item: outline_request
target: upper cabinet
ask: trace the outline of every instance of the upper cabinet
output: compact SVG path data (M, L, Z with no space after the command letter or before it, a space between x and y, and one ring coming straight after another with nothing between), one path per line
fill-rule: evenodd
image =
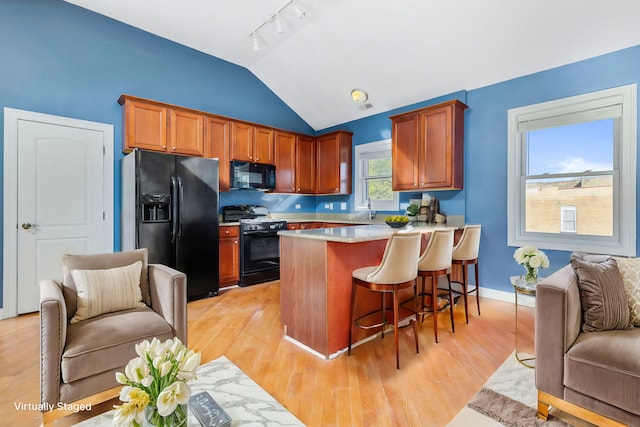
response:
M128 152L136 148L170 153L200 156L204 155L204 137L203 133L204 115L200 113L139 98L124 95L119 98L119 102L123 107L123 151Z
M316 194L351 194L351 181L352 145L351 141L353 133L345 131L336 131L320 136L316 138Z
M306 136L298 135L296 139L295 177L296 189L296 193L307 194L314 194L316 191L316 142L315 138Z
M413 190L455 190L463 188L464 128L464 110L468 107L458 100L454 100L422 109L391 117L392 123L392 186L394 191Z
M276 131L275 134L274 145L276 172L276 192L283 193L290 193L311 194L315 194L315 172L316 168L315 161L315 138L306 136Z
M230 161L235 160L276 165L276 192L304 194L351 194L352 132L338 131L315 137L285 131L242 121L123 94L118 101L122 106L123 118L123 152L129 152L136 148L154 151L219 159L219 191L228 191L230 187Z
M213 116L205 116L204 134L205 144L204 156L208 158L217 158L219 161L219 187L220 191L230 191L230 161L229 146L230 124L229 120Z
M230 142L231 150L231 159L235 160L259 163L274 164L274 130L241 122L231 122L231 138Z

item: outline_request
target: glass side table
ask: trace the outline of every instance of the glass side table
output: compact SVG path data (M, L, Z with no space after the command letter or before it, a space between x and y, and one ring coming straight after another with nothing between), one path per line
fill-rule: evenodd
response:
M525 282L524 276L511 276L510 279L515 291L515 356L519 363L529 368L535 368L535 355L533 354L522 352L519 349L518 317L518 295L524 295L535 298L536 292L536 285ZM539 277L537 284L544 278Z

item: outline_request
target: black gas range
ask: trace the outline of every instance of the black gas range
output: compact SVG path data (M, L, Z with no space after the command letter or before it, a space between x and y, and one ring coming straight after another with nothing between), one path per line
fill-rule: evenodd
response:
M279 279L280 261L280 252L278 232L287 228L286 221L270 218L268 209L264 206L248 205L223 206L223 222L240 221L240 286L244 286L271 281Z

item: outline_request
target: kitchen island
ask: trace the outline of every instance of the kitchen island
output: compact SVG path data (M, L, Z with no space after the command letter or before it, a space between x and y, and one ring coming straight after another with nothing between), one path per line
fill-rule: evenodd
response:
M286 337L323 358L330 359L342 353L348 345L352 270L362 267L380 264L387 241L394 232L404 233L417 231L423 233L423 248L433 230L452 227L461 230L462 225L425 225L410 225L399 230L383 225L364 225L332 228L280 231L280 263L281 319ZM380 306L380 294L358 292L356 315ZM354 330L354 343L378 331ZM412 291L407 288L402 296L411 297Z

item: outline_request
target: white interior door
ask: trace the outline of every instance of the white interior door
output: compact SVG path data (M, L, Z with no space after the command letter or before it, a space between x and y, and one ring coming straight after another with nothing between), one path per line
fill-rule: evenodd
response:
M113 248L112 190L107 197L107 189L113 187L113 181L105 182L110 175L105 169L112 169L112 156L108 164L106 153L112 153L112 144L107 148L104 126L92 127L89 122L72 123L27 119L17 121L16 158L16 209L15 214L16 240L15 305L18 314L37 311L39 307L39 281L45 279L62 279L62 256L66 253L78 254L111 252ZM4 286L12 286L5 281Z

